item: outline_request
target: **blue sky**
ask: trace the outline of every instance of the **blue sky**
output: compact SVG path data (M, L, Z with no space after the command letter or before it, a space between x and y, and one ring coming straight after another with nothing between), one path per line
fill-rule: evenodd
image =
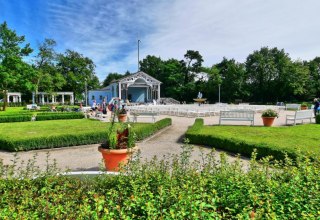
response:
M0 0L0 22L7 21L10 28L15 30L20 35L25 35L27 40L34 48L46 38L51 38L57 41L57 52L63 52L67 49L75 50L90 58L95 62L97 75L102 81L109 72L115 72L124 73L127 69L131 72L137 71L137 40L141 39L140 50L140 58L143 59L147 55L154 55L166 59L172 58L181 59L187 50L197 50L202 54L205 61L204 65L210 66L221 61L223 57L233 58L240 62L245 61L246 57L255 50L259 50L263 46L283 48L294 59L310 60L320 55L320 12L320 1L316 0L219 0L79 0Z

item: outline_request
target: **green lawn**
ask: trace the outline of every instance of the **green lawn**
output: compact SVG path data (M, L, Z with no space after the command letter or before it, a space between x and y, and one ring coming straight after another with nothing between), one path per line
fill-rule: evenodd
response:
M107 123L103 123L99 121L92 120L78 119L73 120L62 120L40 121L29 122L9 123L2 123L0 127L0 138L11 138L17 140L27 139L32 137L52 136L56 135L60 135L68 133L69 134L90 133L95 130L99 131L106 130L107 126Z
M276 127L262 127L240 126L199 126L198 129L189 130L187 133L193 144L202 144L217 148L227 149L227 150L247 155L251 153L253 148L257 148L259 154L259 149L266 153L274 151L280 152L281 151L285 151L289 153L296 154L299 148L303 154L309 152L320 157L320 124L303 124L305 125ZM269 151L265 149L269 147Z
M2 123L0 126L0 149L12 151L26 150L56 147L61 147L85 144L100 143L106 139L107 131L111 123L107 123L95 120L85 119L75 119L73 120L60 120L40 121L28 122ZM133 129L136 133L138 140L141 140L151 135L160 129L171 124L171 119L163 119L153 124L149 123L138 123L132 124Z

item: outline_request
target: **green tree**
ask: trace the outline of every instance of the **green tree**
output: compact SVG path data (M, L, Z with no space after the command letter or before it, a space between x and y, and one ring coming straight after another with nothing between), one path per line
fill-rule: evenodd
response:
M8 90L19 91L32 91L33 85L31 81L35 73L32 67L23 61L23 57L28 56L32 51L29 43L25 44L25 36L18 36L14 30L9 29L6 22L5 22L0 25L0 89L4 96L4 105L3 110L5 110L7 105L7 96Z
M83 94L85 90L85 85L87 81L87 90L93 89L99 87L99 80L95 73L95 65L92 60L75 51L68 50L63 54L58 54L58 61L57 65L58 69L63 76L66 80L66 84L61 88L65 91L74 91L76 99L83 99Z
M57 60L57 55L54 49L56 45L55 41L51 39L45 39L43 43L39 45L38 54L36 55L36 59L34 63L34 68L37 70L37 74L34 80L35 90L36 95L39 90L44 91L50 93L61 90L66 81L62 74L58 71L55 65Z
M310 72L310 76L308 85L309 97L307 98L320 97L320 57L317 57L315 58L309 62L305 62L308 67Z
M164 63L161 59L160 57L152 56L149 55L141 61L140 62L140 70L146 73L160 81L164 82L163 81L165 77L163 74Z
M289 68L292 62L289 56L283 49L279 50L276 48L269 49L268 47L262 47L259 51L255 51L249 55L246 61L246 69L248 76L248 83L252 97L252 101L267 102L285 101L288 97L288 93L290 85L288 80L291 76Z
M246 82L247 78L244 64L239 63L234 60L235 59L228 60L228 59L224 57L222 61L214 66L217 68L220 80L221 90L221 99L225 102L234 102L235 99L247 99L249 95L249 93L246 86Z
M117 73L109 73L106 77L104 81L103 82L102 86L105 87L109 85L110 85L111 82L115 80L117 80L123 77L124 77L124 75Z
M175 59L170 59L166 61L164 61L163 71L164 75L163 83L164 82L161 86L161 97L170 97L178 100L181 101L185 100L183 96L184 78L184 74L182 71L183 67L181 64L181 62Z

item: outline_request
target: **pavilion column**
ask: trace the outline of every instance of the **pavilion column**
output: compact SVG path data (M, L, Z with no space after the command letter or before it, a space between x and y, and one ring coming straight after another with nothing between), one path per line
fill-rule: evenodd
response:
M52 97L51 103L54 103L54 95L50 96Z
M120 101L121 99L121 82L119 82L118 88L119 92L118 90L119 96Z
M18 98L18 102L21 102L21 95L19 95Z
M160 101L160 84L158 84L158 96L157 99L159 103Z
M62 104L64 104L64 94L62 94ZM71 95L70 97L70 103L71 101Z
M74 103L74 97L71 93L70 98L70 104L73 105Z
M35 104L35 94L36 93L32 92L32 104Z
M41 97L41 103L44 104L45 102L44 98L44 94L42 94Z

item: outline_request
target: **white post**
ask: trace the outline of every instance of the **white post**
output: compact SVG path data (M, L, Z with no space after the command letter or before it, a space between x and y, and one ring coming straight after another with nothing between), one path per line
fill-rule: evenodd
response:
M219 104L220 102L220 87L221 85L219 83Z
M72 95L70 95L70 104L73 105L74 103L74 96Z
M157 99L159 103L160 101L160 84L158 84L158 99Z
M9 103L10 99L10 95L8 93L7 95L7 103Z
M44 104L45 102L44 98L44 94L42 94L41 99L41 103Z
M121 82L119 82L119 90L118 88L119 92L118 90L119 94L119 98L121 101Z
M52 99L51 103L54 103L54 95L52 95Z
M62 104L64 104L64 94L62 94ZM70 97L70 101L71 103L71 99Z

